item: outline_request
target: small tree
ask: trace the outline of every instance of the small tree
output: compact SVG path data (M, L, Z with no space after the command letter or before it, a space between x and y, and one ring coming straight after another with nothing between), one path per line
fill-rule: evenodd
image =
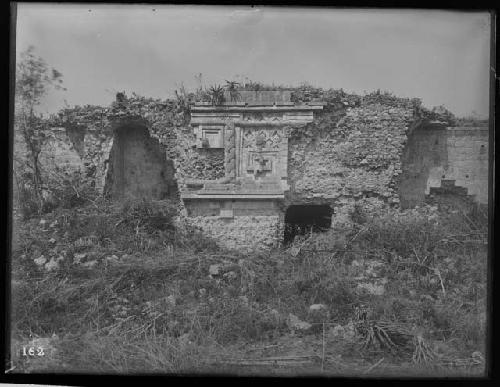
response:
M49 68L45 61L40 57L35 54L34 46L29 46L27 50L21 53L19 62L16 69L15 108L15 123L17 128L20 132L25 143L27 152L26 163L28 168L31 170L29 174L33 191L39 205L38 209L41 210L43 202L42 189L42 176L40 166L39 156L44 142L46 138L46 134L48 127L46 122L40 114L36 110L51 87L58 89L66 90L62 85L62 74L54 68Z

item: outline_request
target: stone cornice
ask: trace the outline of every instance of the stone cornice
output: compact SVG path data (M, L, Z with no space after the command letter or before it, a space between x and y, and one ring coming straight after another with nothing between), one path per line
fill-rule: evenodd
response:
M293 126L301 126L307 124L313 120L267 120L257 121L235 120L231 120L236 126L247 127L263 127L263 129L270 126L274 127ZM210 121L197 121L189 123L192 126L196 126L200 125L207 126L213 125L215 126L226 125L229 120L212 120Z
M209 193L201 194L181 193L181 199L186 200L196 200L211 199L209 200L219 199L223 200L226 199L249 199L253 200L258 199L266 200L273 199L284 199L284 194L261 194L263 193L255 194L247 194L249 193L243 194L211 194Z
M248 106L243 105L239 106L213 106L195 105L191 107L191 112L212 112L216 113L233 112L265 112L288 111L318 111L323 109L323 105L278 105Z

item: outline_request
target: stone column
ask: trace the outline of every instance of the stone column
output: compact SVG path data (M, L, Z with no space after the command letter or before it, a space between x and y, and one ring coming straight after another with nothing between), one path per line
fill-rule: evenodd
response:
M225 158L224 162L225 170L225 177L229 179L234 180L236 176L236 149L235 132L234 123L230 122L226 125L224 133L225 139Z
M236 158L235 162L236 170L236 177L240 177L241 175L241 127L236 125L235 130L235 154Z

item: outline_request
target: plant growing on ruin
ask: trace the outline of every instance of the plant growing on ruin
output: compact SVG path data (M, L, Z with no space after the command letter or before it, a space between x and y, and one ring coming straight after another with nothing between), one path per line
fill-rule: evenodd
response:
M226 80L226 84L225 87L228 92L229 92L230 98L232 102L236 102L240 100L241 98L241 94L239 93L238 88L240 85L240 83L235 81L230 81Z
M212 85L208 90L208 94L210 98L210 101L213 106L220 105L224 102L224 89L222 86L218 85Z
M253 90L257 91L263 89L264 87L265 86L261 83L248 80L249 81L245 82L244 87L245 90Z
M175 94L177 103L177 111L187 117L189 114L190 96L182 83L179 89L180 90L174 90Z
M450 125L455 125L456 123L456 118L454 114L450 111L443 105L439 105L441 106L434 107L431 112L430 117L432 119L442 121Z
M36 55L34 51L34 46L30 46L27 50L22 53L16 69L15 100L16 105L15 114L15 122L17 127L21 134L26 146L27 153L25 162L27 167L30 171L27 175L31 181L32 189L41 210L43 201L42 192L42 184L43 184L39 158L43 143L47 137L48 124L41 114L37 112L37 108L41 103L51 87L57 90L66 90L62 85L62 74L57 70L48 66L44 59Z

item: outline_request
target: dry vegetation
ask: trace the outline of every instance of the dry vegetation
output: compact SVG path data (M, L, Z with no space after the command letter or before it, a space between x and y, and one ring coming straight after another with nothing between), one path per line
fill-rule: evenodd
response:
M132 201L120 205L99 200L87 205L56 209L52 212L19 220L18 239L12 258L12 353L11 372L211 372L293 374L321 373L351 375L480 375L484 370L486 328L487 216L479 208L467 214L460 212L441 212L429 206L404 212L390 211L376 215L363 214L359 209L352 217L358 222L341 234L335 230L298 239L292 245L266 253L245 254L219 249L211 240L175 221L175 208L167 202ZM22 356L22 346L44 346L46 356ZM385 281L384 294L363 290L362 282L372 287L376 277Z

